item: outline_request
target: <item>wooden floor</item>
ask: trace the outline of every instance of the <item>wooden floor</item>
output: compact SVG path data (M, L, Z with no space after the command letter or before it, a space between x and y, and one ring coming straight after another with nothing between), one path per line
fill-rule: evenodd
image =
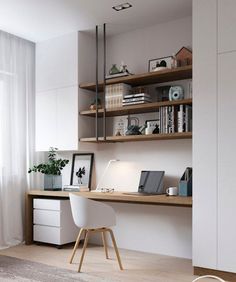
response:
M92 246L90 245L86 252L84 262L82 269L82 273L78 273L82 278L84 273L94 274L96 278L94 281L99 281L105 278L108 281L123 281L137 281L174 282L190 282L197 277L192 275L192 264L191 260L159 255L127 250L120 249L120 254L125 271L120 271L112 248L108 250L111 258L112 259L106 260L103 248L99 246ZM37 245L21 245L0 251L0 255L6 255L24 259L36 262L40 262L45 264L59 267L69 269L73 271L77 271L81 250L81 245L79 248L75 256L74 263L69 265L68 261L72 251L72 246L68 246L62 249L58 249L54 247L42 245L41 246Z

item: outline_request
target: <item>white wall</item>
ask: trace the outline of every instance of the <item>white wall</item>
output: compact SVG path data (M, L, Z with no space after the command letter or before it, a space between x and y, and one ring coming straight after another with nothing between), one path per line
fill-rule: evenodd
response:
M78 37L76 32L66 35L41 42L36 44L36 92L40 92L52 90L77 85L78 81L78 69L77 65L78 57Z
M133 73L142 73L148 71L148 60L163 57L170 56L184 46L188 47L192 46L192 17L188 17L171 22L156 25L142 29L140 29L108 38L107 43L107 68L109 69L114 62L119 66L122 60L128 65L128 69Z
M165 181L166 186L178 185L178 181L186 167L192 165L192 140L168 140L164 141L134 142L130 143L100 144L96 145L88 144L81 144L81 151L91 151L95 152L95 167L93 183L93 187L95 187L96 178L99 178L109 160L115 158L120 159L120 162L114 163L101 185L105 187L111 187L117 190L124 190L137 191L138 183L141 169L165 170L166 174ZM192 242L191 235L192 231L191 222L191 209L189 208L150 206L127 204L114 204L110 204L115 208L117 216L117 225L115 231L119 247L181 257L191 258L192 254ZM183 46L192 46L191 22L191 18L185 18L177 21L158 25L135 31L131 33L121 34L108 39L108 67L112 62L119 64L122 59L130 66L130 70L136 73L146 72L149 59L170 55L176 52ZM63 177L64 184L69 184L70 174L70 165L64 170ZM63 156L68 157L72 155L66 152Z

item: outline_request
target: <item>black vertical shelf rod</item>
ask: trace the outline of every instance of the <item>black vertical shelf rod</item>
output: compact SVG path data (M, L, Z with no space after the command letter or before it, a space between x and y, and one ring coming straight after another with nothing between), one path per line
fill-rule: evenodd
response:
M104 51L103 60L103 85L104 103L103 120L103 136L105 141L106 139L106 25L104 22L103 27L103 47Z
M96 107L95 124L95 131L96 141L98 141L98 27L96 24L96 100L95 98L96 102Z

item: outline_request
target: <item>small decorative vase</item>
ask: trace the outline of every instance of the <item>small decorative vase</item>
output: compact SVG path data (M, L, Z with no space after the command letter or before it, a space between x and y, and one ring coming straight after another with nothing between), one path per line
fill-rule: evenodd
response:
M44 190L53 191L58 191L62 190L62 175L46 175L45 173L44 178Z
M109 71L110 76L111 75L116 74L120 72L116 65L117 64L113 64L110 70Z

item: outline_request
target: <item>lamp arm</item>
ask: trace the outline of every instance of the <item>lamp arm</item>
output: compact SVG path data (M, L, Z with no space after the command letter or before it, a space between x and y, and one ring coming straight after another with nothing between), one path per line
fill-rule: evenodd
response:
M113 163L113 160L112 160L110 160L107 165L103 172L103 173L97 185L95 190L97 190L95 191L99 190L99 186L103 179L112 161Z

